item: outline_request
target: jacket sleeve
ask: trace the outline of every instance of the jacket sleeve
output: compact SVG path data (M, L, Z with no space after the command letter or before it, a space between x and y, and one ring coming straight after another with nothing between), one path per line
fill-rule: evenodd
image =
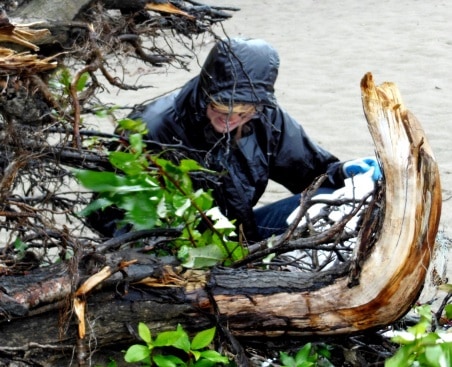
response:
M344 185L344 177L342 173L342 163L332 154L321 147L308 137L301 125L282 109L278 108L274 111L274 127L276 127L274 134L275 144L272 154L272 161L270 165L270 178L284 186L293 193L299 193L309 186L317 177L326 173L329 176L322 186L327 187L338 188Z

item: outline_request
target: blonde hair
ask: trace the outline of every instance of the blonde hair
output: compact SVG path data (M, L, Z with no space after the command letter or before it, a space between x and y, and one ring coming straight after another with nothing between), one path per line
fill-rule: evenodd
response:
M247 103L235 103L235 104L231 106L213 101L210 102L211 108L220 113L228 114L231 113L238 113L242 114L251 115L256 113L256 108L254 105Z

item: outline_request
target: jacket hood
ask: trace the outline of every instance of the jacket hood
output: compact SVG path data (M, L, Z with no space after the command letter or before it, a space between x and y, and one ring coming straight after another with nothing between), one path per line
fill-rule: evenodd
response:
M236 102L266 105L274 107L278 104L274 93L274 85L277 78L279 63L279 57L277 51L265 41L258 39L227 39L218 42L209 53L203 66L199 78L199 86L201 94L206 101L214 100L224 104L232 104Z

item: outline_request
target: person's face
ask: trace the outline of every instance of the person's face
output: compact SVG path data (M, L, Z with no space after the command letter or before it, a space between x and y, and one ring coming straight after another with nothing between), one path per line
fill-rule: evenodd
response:
M245 124L252 119L256 112L251 113L233 112L234 111L229 112L229 113L217 110L212 104L209 104L207 108L206 114L211 124L216 132L220 133L224 133L231 132L241 126Z

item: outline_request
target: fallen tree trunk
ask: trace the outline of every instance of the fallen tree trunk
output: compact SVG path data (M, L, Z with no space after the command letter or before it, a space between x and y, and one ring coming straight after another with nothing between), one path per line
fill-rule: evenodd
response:
M355 249L353 261L345 266L314 274L262 270L217 268L211 271L191 272L179 272L173 263L146 257L135 252L110 254L101 263L110 265L111 276L89 292L79 292L74 298L74 291L80 282L63 266L39 270L39 275L32 284L14 289L17 278L9 277L8 284L2 282L0 311L7 322L0 323L0 355L11 355L53 365L66 365L74 350L81 356L81 343L87 344L95 340L97 349L133 340L129 329L141 321L146 322L154 333L173 328L179 323L190 330L206 328L211 325L225 325L235 336L250 337L274 337L284 335L303 336L348 334L388 325L404 315L416 300L421 290L434 247L441 209L441 194L438 170L432 151L418 121L404 106L396 86L390 83L375 87L371 74L366 74L361 83L364 111L384 173L379 228L374 231L368 231L372 218L366 219ZM86 336L82 339L71 315L71 304L74 299L88 299ZM90 269L77 269L81 279L94 272L95 266ZM137 260L125 266L114 269L120 261ZM87 264L87 260L73 265Z

